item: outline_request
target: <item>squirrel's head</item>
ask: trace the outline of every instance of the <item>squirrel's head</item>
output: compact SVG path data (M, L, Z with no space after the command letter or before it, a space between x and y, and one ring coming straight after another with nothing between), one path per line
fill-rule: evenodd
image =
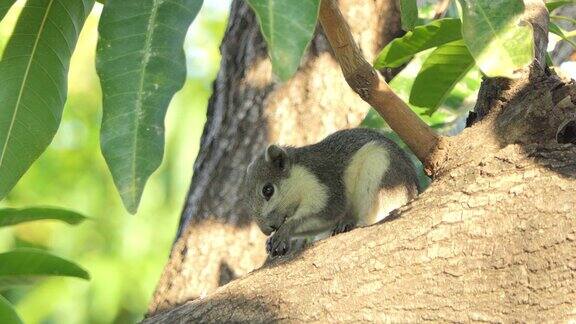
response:
M252 215L260 228L264 234L269 235L280 227L290 213L290 209L294 208L291 203L294 200L289 198L293 193L287 185L285 180L290 177L291 162L287 151L283 148L277 145L269 145L262 154L256 157L248 167L245 179L245 199Z

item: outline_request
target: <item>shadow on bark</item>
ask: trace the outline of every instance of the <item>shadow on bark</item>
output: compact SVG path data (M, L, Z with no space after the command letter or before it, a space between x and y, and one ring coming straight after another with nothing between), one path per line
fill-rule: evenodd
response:
M220 264L219 271L219 275L218 286L222 286L230 282L238 277L235 273L233 268L230 266L224 261L223 260Z
M158 313L152 318L146 319L141 323L196 323L200 322L205 323L252 323L273 322L281 320L289 320L289 318L282 317L275 311L273 306L257 297L253 296L249 298L242 296L223 296L222 298L212 299L210 308L200 307L196 309L193 305L195 302L171 309L170 312ZM196 301L201 303L201 298ZM211 311L216 309L219 311Z
M472 124L474 133L461 135L465 138L473 136L484 142L490 143L490 138L494 138L498 144L499 149L511 144L520 145L526 157L540 161L541 166L557 173L562 176L574 178L576 165L567 160L565 164L550 164L545 161L546 153L555 147L559 147L576 144L576 83L572 80L563 80L547 68L542 69L535 63L530 70L525 73L517 80L498 78L484 81L480 90L475 110L476 117ZM485 123L487 127L481 124Z

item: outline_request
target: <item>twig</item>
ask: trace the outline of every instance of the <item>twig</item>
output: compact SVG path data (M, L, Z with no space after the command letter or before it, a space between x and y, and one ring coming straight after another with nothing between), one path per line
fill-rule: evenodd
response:
M430 175L436 167L432 157L435 153L442 138L438 135L416 115L402 99L397 96L385 81L370 64L366 61L354 40L347 23L343 17L336 3L332 0L322 0L321 5L319 19L343 72L345 78L350 87L375 109L408 146L424 165Z

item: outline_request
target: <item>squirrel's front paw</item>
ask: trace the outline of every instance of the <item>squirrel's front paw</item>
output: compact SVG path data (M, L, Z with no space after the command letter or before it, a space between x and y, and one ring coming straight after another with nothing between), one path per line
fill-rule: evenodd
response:
M355 228L356 226L356 221L354 220L346 219L337 223L335 227L332 232L332 236L342 233L347 232Z
M288 253L290 245L290 241L288 236L282 235L278 231L268 238L266 244L266 250L268 254L273 257L284 255Z

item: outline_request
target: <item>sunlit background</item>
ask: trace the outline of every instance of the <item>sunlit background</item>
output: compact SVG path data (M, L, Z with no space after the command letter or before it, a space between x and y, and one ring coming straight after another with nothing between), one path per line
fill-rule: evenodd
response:
M230 0L206 1L189 31L185 45L188 61L188 78L184 87L173 99L167 114L167 143L163 165L151 177L146 187L138 214L134 216L125 212L99 149L99 132L101 117L101 94L94 63L98 18L103 7L97 3L83 30L73 57L69 78L69 94L61 126L52 144L21 180L8 197L0 203L0 207L54 206L75 210L89 216L90 220L78 226L69 226L57 222L45 221L0 229L0 252L16 247L33 247L45 249L78 263L88 270L92 278L88 281L71 278L52 278L43 280L33 285L8 291L4 295L16 305L18 312L26 323L134 323L142 318L169 253L192 172L193 161L197 153L212 81L215 77L220 59L218 48L224 31ZM454 89L437 112L430 116L425 109L413 107L425 121L444 133L455 134L464 126L465 113L473 107L480 83L481 73L474 67ZM414 78L430 51L418 55L390 84L400 96L407 101ZM4 48L23 4L19 0L0 25L0 51ZM421 1L420 18L431 19L436 1ZM385 127L381 119L371 111L363 124L372 127ZM563 65L566 73L576 74L575 62L567 62ZM552 44L559 39L552 37Z
M88 270L92 278L88 281L71 278L49 278L30 286L9 291L4 295L16 305L18 312L26 323L133 323L142 318L161 272L168 256L192 173L193 162L197 152L212 82L218 69L220 57L218 49L224 30L230 1L205 1L202 9L191 27L185 44L188 61L188 79L184 87L171 102L166 119L167 132L165 157L161 167L150 179L144 193L138 215L131 215L124 211L99 147L99 133L101 117L101 92L95 69L94 58L97 39L97 25L102 6L96 4L84 27L73 57L69 77L69 94L61 126L54 140L48 149L26 174L7 198L0 203L2 207L22 207L36 205L46 205L73 209L88 216L92 219L78 226L71 226L52 221L35 222L19 226L0 229L0 252L15 247L31 246L45 249L76 262ZM4 48L24 3L19 0L0 25L0 49Z

